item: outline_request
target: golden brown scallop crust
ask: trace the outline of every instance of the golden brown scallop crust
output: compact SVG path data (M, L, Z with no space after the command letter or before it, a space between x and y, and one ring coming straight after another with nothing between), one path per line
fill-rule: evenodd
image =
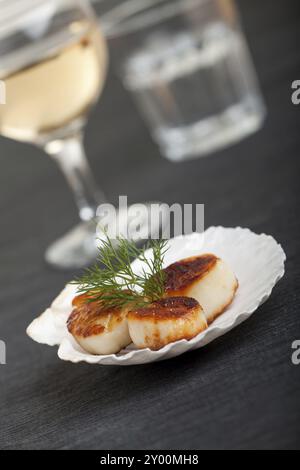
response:
M152 303L148 306L139 308L131 311L127 314L129 318L142 319L150 319L154 321L175 320L191 314L200 308L201 308L197 300L191 298L185 297L168 297L170 298L165 298Z
M87 293L76 296L73 300L71 304L75 307L82 306L80 305L88 304L93 298L93 297L92 293L87 294ZM100 305L100 301L97 302L99 306Z
M187 289L191 287L191 285L203 278L216 264L219 258L212 254L204 254L204 255L187 258L173 264L168 267L164 270L166 277L165 286L166 294L169 296L175 295L184 296Z
M74 299L73 303L76 305L67 322L67 326L68 330L73 336L85 338L103 333L105 331L111 331L117 323L119 323L123 320L127 313L126 311L119 309L104 309L100 302L94 302L86 303L86 298L80 296Z

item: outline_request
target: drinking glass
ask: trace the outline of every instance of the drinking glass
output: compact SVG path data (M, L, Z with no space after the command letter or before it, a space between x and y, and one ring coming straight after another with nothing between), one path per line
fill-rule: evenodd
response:
M248 48L234 3L230 0L133 0L121 1L93 0L98 9L103 30L109 41L112 59L118 64L120 75L126 88L132 92L137 104L149 125L153 138L159 145L163 154L172 161L179 161L208 154L243 139L260 128L265 116L265 108Z

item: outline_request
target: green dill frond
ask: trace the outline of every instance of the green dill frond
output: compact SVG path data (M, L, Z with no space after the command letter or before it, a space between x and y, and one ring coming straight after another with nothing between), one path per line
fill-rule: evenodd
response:
M165 275L163 269L164 258L168 248L166 240L151 240L144 248L138 248L133 242L119 237L115 244L107 235L100 247L97 262L93 267L85 270L82 276L74 280L72 283L78 286L78 294L86 294L88 298L87 302L101 301L104 306L108 308L120 308L129 304L140 306L160 299L164 295L165 285ZM134 272L131 265L132 261L138 258L144 264L140 275ZM149 258L144 254L148 249L152 249L152 256Z

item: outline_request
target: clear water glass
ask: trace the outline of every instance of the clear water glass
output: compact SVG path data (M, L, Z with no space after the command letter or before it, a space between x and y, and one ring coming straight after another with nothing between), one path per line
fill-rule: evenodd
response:
M203 156L241 140L259 129L262 125L265 115L265 108L253 64L234 3L230 0L129 0L109 9L107 5L112 3L103 0L97 0L104 32L109 40L112 58L118 65L120 75L126 88L131 91L150 128L153 137L160 147L163 154L172 161L181 161L189 158Z

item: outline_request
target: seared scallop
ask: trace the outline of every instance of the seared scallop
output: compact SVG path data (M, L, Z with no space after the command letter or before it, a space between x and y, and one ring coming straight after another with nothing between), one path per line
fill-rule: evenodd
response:
M208 324L211 324L233 301L238 286L238 282L234 274L226 263L212 254L203 255L184 259L171 265L165 269L166 279L166 293L168 297L181 296L185 296L195 298L200 304L204 311Z
M133 342L138 348L149 348L153 350L158 350L167 344L179 340L185 339L189 340L208 328L206 318L200 305L195 299L184 297L175 297L173 298L165 298L142 308L138 308L129 312L128 317L129 332Z
M87 296L79 296L74 299L73 303L74 309L68 320L67 325L69 331L80 346L86 351L92 354L99 355L105 355L117 353L132 342L129 334L127 318L128 309L125 308L121 309L114 308L104 309L100 302L93 302L87 303Z

